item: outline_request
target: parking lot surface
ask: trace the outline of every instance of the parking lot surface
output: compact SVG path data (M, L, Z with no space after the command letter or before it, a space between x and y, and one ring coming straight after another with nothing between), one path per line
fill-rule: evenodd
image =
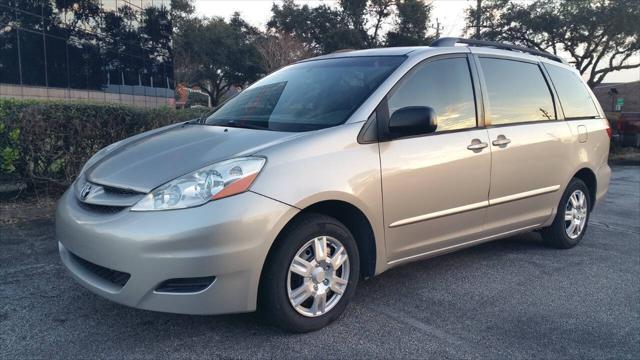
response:
M0 225L0 358L197 358L206 357L244 358L337 358L471 358L494 359L540 358L553 359L576 358L640 358L640 167L622 166L614 168L610 192L593 214L586 236L580 245L571 250L557 250L544 246L536 233L517 236L397 268L361 283L353 302L339 321L315 333L291 335L267 325L255 314L219 316L188 316L150 312L117 305L92 294L73 281L59 261L52 217Z

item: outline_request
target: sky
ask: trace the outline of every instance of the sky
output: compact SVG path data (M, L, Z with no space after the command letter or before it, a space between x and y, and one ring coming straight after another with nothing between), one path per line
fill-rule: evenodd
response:
M264 29L271 16L271 9L273 2L281 5L282 1L275 0L195 0L196 15L205 17L219 16L227 19L236 11L240 13L242 18L254 26ZM464 12L465 8L477 2L474 0L432 0L433 10L431 17L433 24L437 19L443 28L441 36L451 36L456 37L461 35L465 25ZM624 82L640 80L640 68L610 73L605 79L605 82ZM338 0L297 0L296 3L307 4L312 7L322 4L327 4L334 7ZM640 60L640 55L636 57L636 61Z

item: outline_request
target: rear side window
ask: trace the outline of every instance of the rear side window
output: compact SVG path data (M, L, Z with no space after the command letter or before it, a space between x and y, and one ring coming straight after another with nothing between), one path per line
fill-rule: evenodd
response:
M585 85L577 74L567 69L549 64L544 64L549 73L554 86L558 94L559 98L566 119L598 117L598 111Z
M480 58L480 62L484 76L488 94L486 114L486 118L491 125L497 125L546 120L555 120L556 116L551 93L547 83L538 65L526 62L489 58Z

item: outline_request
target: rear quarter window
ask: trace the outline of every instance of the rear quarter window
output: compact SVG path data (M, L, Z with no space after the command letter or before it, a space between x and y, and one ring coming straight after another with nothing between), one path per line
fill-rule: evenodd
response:
M558 94L559 100L566 119L591 118L598 117L598 111L591 96L588 91L586 86L576 73L564 68L549 64L543 64L549 73L552 82Z

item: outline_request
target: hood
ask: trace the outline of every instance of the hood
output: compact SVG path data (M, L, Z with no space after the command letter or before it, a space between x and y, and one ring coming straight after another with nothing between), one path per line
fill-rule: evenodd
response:
M124 141L85 171L86 178L91 182L112 187L128 189L146 193L169 181L207 165L234 157L251 155L262 149L303 135L303 133L280 132L201 125L176 125L144 133Z

